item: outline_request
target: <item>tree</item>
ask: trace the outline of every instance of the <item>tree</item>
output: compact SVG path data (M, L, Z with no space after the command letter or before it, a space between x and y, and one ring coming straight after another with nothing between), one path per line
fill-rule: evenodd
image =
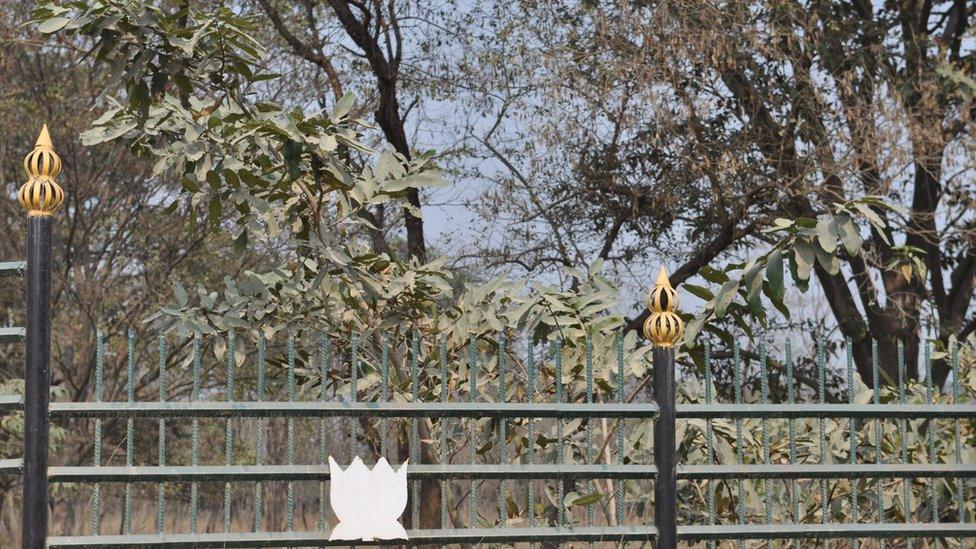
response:
M56 218L52 286L52 389L57 399L75 401L90 399L95 386L96 332L117 340L132 329L139 337L152 328L141 321L169 301L172 276L191 284L213 284L268 256L268 250L234 254L228 239L210 238L204 222L173 222L174 217L187 212L186 207L167 208L176 181L170 176L152 176L152 162L111 143L85 148L78 138L94 118L109 75L84 57L69 39L49 40L23 24L29 17L30 5L12 4L0 13L0 79L5 83L0 98L0 119L6 134L0 145L0 169L7 196L12 198L26 177L22 160L34 143L42 123L48 123L65 171L58 177L66 191L66 202ZM6 237L0 245L0 255L5 261L25 258L26 214L14 199L0 201L0 225ZM55 424L54 439L73 465L90 459L91 436ZM24 326L23 282L9 278L0 292L0 307L4 312L4 325ZM105 398L123 398L127 381L125 353L109 353L105 360ZM0 369L0 382L5 389L23 386L23 345L11 345L4 349ZM20 455L21 438L11 421L23 423L21 417L6 417L1 444L12 455ZM17 476L3 476L0 494L15 501ZM148 398L152 376L136 379L136 394ZM106 421L106 434L124 430L124 422ZM60 518L70 524L75 511L69 504Z
M489 190L487 218L526 240L514 246L510 239L482 251L500 263L517 264L532 271L603 257L623 271L659 252L681 258L671 281L686 282L698 275L725 290L703 289L705 328L722 333L713 311L730 312L741 327L748 327L741 314L762 318L755 299L763 293L780 303L779 275L765 276L769 249L776 246L803 290L808 269L816 279L843 337L850 340L861 377L870 381L872 339L879 343L881 364L889 380L894 379L896 341L904 341L912 375L918 372L920 342L930 335L944 345L951 334L964 338L976 328L976 318L970 312L976 267L974 254L972 80L974 58L970 30L974 7L964 2L915 3L749 2L715 4L677 0L657 3L530 2L517 5L480 4L482 17L496 26L468 58L493 63L489 71L475 64L467 82L498 75L487 87L498 122L471 136L510 169L499 181L505 191ZM949 369L941 359L935 366L935 380L944 383ZM637 328L645 317L636 314L627 326Z
M287 3L285 8L296 13L283 14L276 0L258 0L262 10L267 14L280 38L295 56L314 65L325 73L327 81L337 100L343 93L343 82L334 60L337 53L327 50L329 28L319 19L334 18L359 50L356 54L365 60L375 80L375 119L388 143L404 158L410 159L412 155L405 127L405 121L408 109L401 108L398 89L404 49L404 40L400 26L400 9L406 9L395 2L370 4L345 0L329 0L329 9L319 7L307 0L301 5ZM406 205L404 216L408 255L424 261L427 257L419 190L411 188L406 190ZM371 212L364 212L375 224L384 225L385 206L380 204ZM304 30L295 30L286 19L295 19Z
M234 250L276 249L269 261L225 280L222 292L201 284L193 293L177 282L173 302L150 317L158 325L185 335L202 335L219 339L228 330L260 331L270 339L286 331L328 336L337 354L348 357L354 346L365 360L375 360L384 341L393 342L388 350L395 380L408 378L411 335L425 335L419 360L431 363L441 350L434 342L440 338L452 356L466 356L472 337L501 338L505 333L526 332L539 342L567 341L562 350L567 364L580 362L590 346L597 357L616 357L617 345L624 342L629 372L646 373L645 349L632 337L620 341L615 332L623 320L612 312L616 291L599 273L599 264L573 272L573 290L501 279L471 284L444 267L445 258L425 262L416 256L400 258L374 246L377 227L371 214L382 204L411 208L409 192L443 184L429 154L404 155L392 149L378 155L361 140L367 124L354 116L354 96L344 93L327 112L309 112L274 98L278 79L264 72L265 53L255 38L256 18L224 8L206 9L180 4L172 8L135 0L124 3L42 3L34 12L42 31L76 40L78 48L94 57L114 80L105 93L105 108L84 136L86 145L125 144L134 154L154 160L150 179L166 175L188 216L205 215L214 233L234 242ZM435 425L427 419L421 426L423 461L436 461ZM427 502L424 525L436 521L439 502L436 491L424 490ZM329 385L337 381L310 376L305 383ZM582 389L573 372L562 372L578 391ZM478 383L490 383L493 376L485 375Z

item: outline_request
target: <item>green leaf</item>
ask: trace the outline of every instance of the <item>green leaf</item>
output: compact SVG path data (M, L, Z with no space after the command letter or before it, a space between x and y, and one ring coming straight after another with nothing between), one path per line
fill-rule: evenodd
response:
M829 274L834 275L838 273L840 268L839 260L835 254L831 254L819 247L814 247L817 258L817 260Z
M760 274L762 270L762 263L757 263L753 265L744 273L742 281L746 288L746 301L752 301L756 295L757 296L762 286L762 277Z
M796 218L796 225L802 228L809 229L815 229L817 224L817 220L812 218L806 217L801 217Z
M697 316L688 322L683 339L687 343L693 343L704 326L707 319L705 316Z
M716 318L723 318L729 305L732 303L737 293L738 285L738 281L734 280L729 280L721 287L715 299L714 312Z
M837 247L837 237L834 231L833 223L833 219L823 219L818 222L817 227L817 231L818 241L821 248L828 253L833 253Z
M53 33L58 31L65 27L72 19L65 17L54 17L47 19L39 25L37 30L42 33L47 34Z
M296 179L301 176L301 154L303 148L301 144L293 140L288 140L285 144L283 154L286 168L291 179Z
M856 226L850 218L851 217L844 215L845 219L841 220L838 225L838 231L840 235L842 244L849 255L854 256L859 255L863 241Z
M714 294L708 289L704 287L696 285L686 283L681 285L682 289L701 299L706 301L710 301L714 298Z
M188 298L187 292L181 283L173 281L173 288L174 296L180 306L182 307L186 306Z
M778 250L774 250L770 255L767 261L766 270L766 277L769 283L772 301L782 301L785 295L784 271L782 253Z
M210 198L208 205L208 209L209 221L215 230L219 225L222 209L222 205L218 196L215 195Z
M886 224L881 217L868 206L860 202L854 202L854 207L868 219L871 224L875 226L876 229L880 230L886 227Z
M248 241L248 231L242 231L240 235L234 240L234 249L235 253L239 254L243 254L246 250Z
M706 281L717 284L725 283L729 280L729 276L722 271L706 266L701 269L699 273Z
M356 97L353 93L350 92L343 95L335 104L330 117L334 120L338 120L344 117L354 105Z
M798 238L795 242L794 247L794 257L796 262L797 272L797 277L801 280L809 280L812 269L816 260L815 252L813 246L802 238Z
M587 506L592 505L601 501L603 496L599 493L594 493L592 494L584 495L572 501L570 505L577 506Z

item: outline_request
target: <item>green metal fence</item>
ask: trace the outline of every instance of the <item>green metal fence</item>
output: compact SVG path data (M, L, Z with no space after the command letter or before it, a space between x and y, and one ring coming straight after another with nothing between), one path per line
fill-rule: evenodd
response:
M0 328L0 342L26 342L25 396L0 396L0 414L25 412L24 457L0 459L0 474L23 476L23 548L30 549L84 547L299 547L349 544L329 541L327 455L344 452L348 462L362 440L379 440L379 448L362 452L398 461L410 457L410 545L628 543L674 548L679 543L772 544L772 540L856 547L861 540L903 546L931 539L976 547L976 480L976 404L962 392L959 348L947 350L952 372L947 392L932 384L932 347L925 346L922 372L907 372L903 348L898 348L897 380L892 389L882 389L876 344L873 349L872 391L861 392L848 350L842 402L828 401L824 345L815 349L815 383L799 389L790 344L785 347L785 402L771 402L769 358L764 344L757 349L758 399L746 398L744 353L734 345L727 363L713 362L706 342L703 372L682 369L679 397L675 399L674 351L668 347L681 336L681 321L673 312L677 297L663 270L648 301L653 311L644 329L655 346L652 385L657 404L642 390L628 391L622 335L616 338L616 357L595 365L592 341L508 342L505 332L470 340L465 348L449 348L437 334L414 334L397 364L390 355L392 342L380 334L330 341L297 334L273 345L259 334L245 360L238 364L239 334L225 334L225 364L217 384L203 374L205 339L156 340L154 366L148 367L133 335L109 343L98 333L92 401L49 403L51 246L53 219L64 197L54 179L61 166L45 128L25 163L30 177L18 195L29 216L27 261L0 263L0 276L27 276L27 328ZM68 491L90 490L89 534L53 533L48 524L50 482ZM92 436L91 457L57 455L49 465L48 420ZM720 403L713 391L713 376L732 370L732 397ZM125 373L106 380L105 357L121 350L127 358ZM304 489L315 489L313 522L299 505ZM101 521L107 509L121 510L118 532L110 532ZM220 509L220 526L200 528L201 511ZM155 386L154 400L138 400L137 379ZM134 515L138 504L150 501L155 513L151 521ZM422 502L435 502L439 520L422 517ZM564 363L563 346L582 349L573 363ZM596 385L593 368L614 372ZM219 492L219 503L200 503L204 494ZM269 511L284 507L283 521L272 522ZM283 449L272 444L283 424ZM300 456L300 448L312 445L314 456ZM247 423L254 439L239 434ZM242 486L248 491L247 504L239 497ZM525 361L509 363L522 350ZM106 399L106 381L115 391ZM352 448L335 447L345 439Z
M713 364L706 357L704 394L695 402L678 406L678 418L706 420L688 440L699 441L706 447L701 459L679 468L678 478L701 489L703 508L691 525L679 526L679 537L686 541L706 541L713 548L716 540L800 540L810 544L835 540L843 546L857 546L861 540L876 540L874 545L910 546L919 540L955 539L963 548L976 545L976 526L973 522L976 464L963 462L963 450L975 447L976 403L961 401L958 346L949 350L952 369L949 394L940 397L932 383L930 346L925 349L921 403L910 403L904 354L899 344L898 386L886 390L880 382L877 345L873 346L872 390L858 395L853 358L846 347L846 402L828 404L824 345L818 345L815 361L817 386L803 390L797 385L791 346L787 341L784 360L786 402L771 403L769 397L769 359L764 345L758 351L759 403L743 403L743 362L738 345L732 351L734 394L732 403L716 403L712 387ZM735 462L722 462L716 452L716 421L726 421L727 436L734 439ZM949 428L950 449L945 456L936 451L937 437ZM757 434L761 448L747 460L744 449ZM725 493L727 504L724 512L716 512L716 495ZM694 505L697 492L686 488L686 504ZM893 483L902 484L896 498L891 490ZM969 439L963 438L963 422L968 422ZM912 505L918 498L927 498L926 505Z
M622 462L624 425L633 430L657 415L656 404L625 399L622 346L615 366L618 386L596 398L591 347L581 368L561 364L560 344L539 347L527 342L524 375L510 376L506 357L512 354L504 335L491 340L471 341L463 355L450 357L444 340L437 341L436 359L421 364L418 335L409 344L409 379L391 378L388 340L381 340L378 363L361 360L362 342L353 337L352 347L335 354L326 339L312 353L301 353L294 336L284 345L284 400L265 400L268 387L268 342L260 335L242 366L235 359L239 338L228 334L222 392L201 378L202 346L199 337L189 343L191 388L189 400L170 401L173 364L180 361L162 337L157 343L158 401L135 401L133 381L153 372L140 372L134 335L127 340L128 366L125 402L103 401L103 372L106 341L98 335L94 398L91 402L52 402L49 412L53 421L76 425L83 419L94 425L92 465L49 467L50 482L92 486L90 536L51 536L47 547L265 547L348 545L349 541L328 541L327 461L334 440L355 438L363 425L374 427L381 439L380 453L395 463L392 453L398 436L405 438L409 452L410 501L406 517L413 526L420 523L422 481L437 481L441 523L435 528L410 529L411 544L553 542L647 542L656 536L649 518L650 500L624 501L623 483L653 479L657 471L652 463ZM544 495L547 489L562 503L570 490L592 494L597 479L618 481L610 522L597 520L593 506L552 505ZM199 487L203 483L223 484L223 532L198 533ZM121 533L103 533L98 512L106 507L102 487L110 482L125 484L121 503L124 519ZM200 421L224 421L223 464L201 463ZM157 484L156 521L152 528L133 524L133 485ZM102 449L103 421L126 421L124 464L106 464ZM167 487L190 484L187 530L168 531ZM317 521L312 529L296 528L296 486L317 486ZM264 520L268 484L284 482L286 518L282 530L274 532ZM286 442L284 455L267 456L265 432L275 417L285 421ZM419 421L429 418L437 439L437 463L422 462ZM154 464L135 461L136 437L154 436L158 447ZM257 421L255 448L241 448L235 437L235 422ZM233 508L232 485L253 484L252 504L245 510ZM296 461L296 439L316 439L317 455L313 463ZM609 438L595 440L593 422L604 417L617 421L620 428ZM462 483L469 513L448 513L454 483ZM191 422L191 440L174 440L175 422ZM176 464L171 457L179 444L190 444L190 461ZM509 499L514 500L527 520L509 524ZM231 531L243 511L248 513L252 532ZM133 428L135 421L157 420L156 432ZM624 525L625 505L633 507L639 523ZM535 442L540 434L556 433L545 449ZM327 419L348 418L337 431L327 428ZM567 386L576 383L586 387L567 401ZM318 380L347 379L334 390ZM310 388L299 395L297 379L300 374ZM484 500L486 487L498 497L496 505ZM521 436L530 442L521 452L514 450ZM241 375L249 379L247 389L240 387ZM316 429L308 429L308 419L319 421ZM597 457L595 450L605 445L610 449ZM201 387L209 387L207 398L201 398ZM574 434L579 444L567 443Z
M380 337L379 348L365 353L366 341L353 338L351 346L336 350L326 338L305 352L294 336L275 347L285 356L269 359L269 342L259 335L238 365L239 336L230 333L218 388L201 374L205 354L200 337L185 343L185 362L164 337L152 343L158 357L151 368L139 363L136 340L132 334L122 343L98 337L93 401L51 403L51 420L93 430L91 465L49 467L49 481L91 491L90 535L50 536L48 547L260 547L348 545L329 541L327 454L348 461L353 452L332 445L366 427L380 437L380 453L393 462L401 437L409 458L410 499L406 521L418 526L421 498L438 499L441 524L409 530L414 545L500 544L649 543L657 537L650 486L658 473L648 451L634 454L625 446L649 427L660 408L627 383L620 337L612 387L594 388L592 347L585 342L582 364L563 364L560 343L508 342L504 335L470 342L464 353L449 352L443 339L413 337L408 343L407 378L391 375L390 342ZM976 464L963 460L974 444L976 403L961 400L958 347L948 350L952 373L945 395L932 385L930 351L926 350L921 382L913 384L901 358L897 386L883 390L875 360L873 392L859 394L852 358L847 355L844 402L828 402L823 345L816 354L816 387L799 387L789 344L780 363L786 382L784 402L770 402L770 360L764 346L747 366L737 345L726 362L706 361L705 371L681 370L675 426L679 439L677 537L685 543L705 542L709 546L791 540L807 544L853 546L863 539L900 547L924 540L951 539L966 547L976 543L972 504L976 497ZM124 401L104 401L104 356L114 348L128 354ZM200 493L204 484L223 488L222 523L215 532L199 533ZM318 492L312 527L298 527L296 504L298 490ZM134 500L144 501L150 485L155 485L156 523L133 523ZM713 391L713 370L733 368L732 400L719 402ZM269 486L284 491L285 520L279 525L268 524ZM99 512L121 506L121 532L104 532ZM158 399L137 401L134 380L155 378ZM124 456L107 456L104 451L110 427L123 433ZM201 422L223 422L223 446L202 438ZM284 452L272 453L266 435L284 423ZM155 438L155 458L137 459L136 444L145 437ZM570 490L599 501L601 505L561 505ZM758 402L747 402L746 372L758 378ZM19 397L2 397L0 411L22 410ZM297 456L298 440L315 449L314 460ZM248 506L231 497L244 485L252 492ZM185 399L171 400L175 385L191 383ZM421 449L425 443L436 447L435 462L424 462ZM252 422L252 439L236 439L237 427ZM186 516L172 521L175 505L166 498L180 498ZM4 460L0 472L18 474L19 462ZM428 419L432 429L422 441L419 422ZM122 485L118 496L105 496L108 485ZM507 363L516 350L526 355L517 365ZM611 421L609 430L593 430L604 417ZM175 438L189 424L190 440ZM250 532L233 531L243 521L250 525ZM605 479L614 480L614 493L607 493ZM430 351L420 361L422 340Z

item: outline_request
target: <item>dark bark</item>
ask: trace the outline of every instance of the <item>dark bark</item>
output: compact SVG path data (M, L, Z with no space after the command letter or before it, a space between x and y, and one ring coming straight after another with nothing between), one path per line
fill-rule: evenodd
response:
M354 15L349 0L330 0L330 5L349 36L362 51L376 78L378 101L375 117L387 140L398 153L409 159L411 154L406 135L403 116L400 110L397 85L401 58L401 48L397 15L392 9L386 14L391 20L383 23L383 14L370 12L359 6L361 17ZM423 220L404 210L407 239L408 255L426 261L426 249L423 226ZM407 202L418 210L421 206L419 193L415 188L407 191ZM386 37L385 49L380 42L381 34Z

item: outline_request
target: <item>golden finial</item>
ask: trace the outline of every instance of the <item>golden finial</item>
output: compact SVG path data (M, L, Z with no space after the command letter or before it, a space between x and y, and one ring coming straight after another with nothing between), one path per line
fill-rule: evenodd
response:
M673 347L682 336L684 329L684 323L675 311L678 305L678 295L670 283L667 271L662 265L654 287L647 296L647 304L651 314L645 322L643 328L644 335L655 345L661 347Z
M51 216L59 209L63 202L64 194L62 189L55 179L61 170L61 159L54 150L46 123L42 128L33 150L24 158L24 167L29 177L27 182L22 186L18 194L19 203L28 211L29 216Z

